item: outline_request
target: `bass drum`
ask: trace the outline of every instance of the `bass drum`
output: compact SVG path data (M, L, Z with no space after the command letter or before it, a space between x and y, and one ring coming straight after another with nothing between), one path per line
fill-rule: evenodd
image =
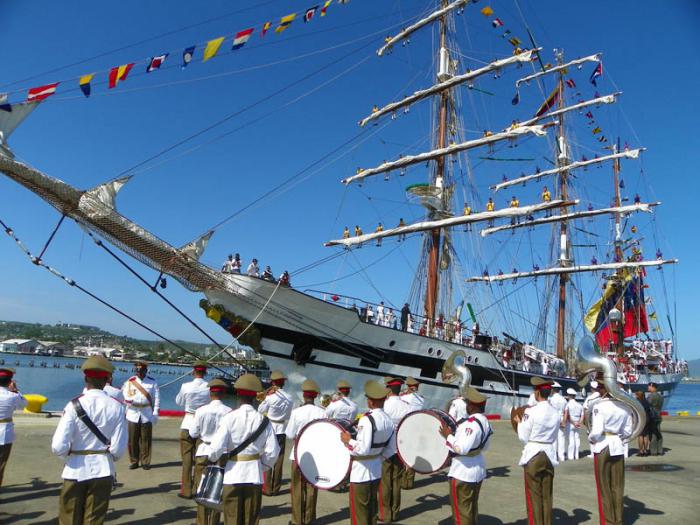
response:
M197 488L194 499L198 504L217 511L222 511L222 496L223 490L224 468L216 465L209 465L204 471L198 487Z
M398 454L402 462L408 467L421 474L429 474L439 471L448 465L451 456L450 451L445 444L445 438L440 435L439 431L444 422L454 434L457 428L456 421L447 413L437 409L426 409L407 414L399 423L396 434Z
M350 420L337 420L319 419L310 422L303 427L295 440L294 457L302 475L307 482L319 489L329 490L341 485L348 475L351 467L351 458L350 451L342 442L340 436L343 431L347 431L354 437L357 431Z

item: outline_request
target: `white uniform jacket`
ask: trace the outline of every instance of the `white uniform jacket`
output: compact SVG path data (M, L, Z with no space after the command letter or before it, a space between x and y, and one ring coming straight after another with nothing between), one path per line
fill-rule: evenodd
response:
M156 381L151 376L147 376L142 380L137 376L133 376L126 381L122 387L126 409L126 417L127 421L135 423L157 423L160 404L160 397L159 388ZM131 383L138 382L150 395L153 402L153 408L146 397Z
M220 400L211 400L210 403L196 409L189 427L189 435L193 438L199 438L200 442L195 454L197 456L208 456L211 451L211 444L213 437L217 430L223 416L231 412L231 408L227 406Z
M420 393L413 391L402 395L401 399L408 404L410 408L409 412L417 411L423 409L425 404L425 399Z
M13 411L23 408L27 405L27 400L19 393L9 391L6 387L0 387L0 445L13 443L15 439L14 424L12 421Z
M466 401L460 397L453 400L450 405L448 412L451 417L456 421L458 421L467 417L468 417Z
M631 434L632 418L629 412L624 408L613 402L611 398L605 397L596 403L592 408L591 428L588 437L591 444L591 452L596 454L602 452L607 446L611 456L624 455L624 445L622 440L628 438Z
M383 458L388 458L396 454L396 438L393 421L382 409L377 408L370 411L359 419L357 427L357 434L355 439L351 439L348 445L353 460L351 465L350 482L354 483L367 482L381 478ZM367 414L372 416L375 424L373 426Z
M395 428L396 428L404 416L412 411L411 407L407 402L403 400L402 396L393 395L386 398L383 411L389 416L393 423Z
M261 485L263 481L263 468L272 468L279 454L280 449L271 424L268 425L258 438L238 453L238 455L253 456L259 455L258 459L228 461L225 467L224 484L252 484ZM257 430L265 417L259 413L250 404L245 404L239 408L230 412L222 417L219 426L212 439L209 460L214 463L225 453L231 452Z
M111 397L121 403L124 403L124 396L121 389L115 387L109 384L106 384L103 390Z
M553 393L550 397L549 401L552 406L559 412L560 416L560 420L563 421L563 417L564 411L567 405L567 400L559 393Z
M330 403L326 409L326 417L330 419L345 419L354 422L357 416L358 410L357 404L349 398L343 396L339 399Z
M293 406L293 400L289 394L282 389L279 389L266 396L265 400L259 405L258 410L259 414L266 414L272 425L273 431L275 435L285 434L286 424L290 417Z
M183 407L185 415L181 424L180 428L184 430L189 430L193 421L195 411L199 408L207 404L210 400L208 382L201 378L196 378L191 381L182 384L175 401L177 405Z
M286 430L286 435L288 439L295 440L302 428L308 423L314 420L321 419L326 419L326 412L320 407L313 404L306 404L294 409L291 414ZM291 447L289 459L293 461L295 460L294 451L295 453L294 447Z
M518 464L522 466L526 464L541 451L545 452L554 467L558 464L555 444L561 419L557 410L547 401L540 401L535 406L527 408L523 415L523 419L518 425L518 437L525 446Z
M567 402L566 409L566 425L568 430L571 426L576 427L576 423L580 427L583 423L583 406L574 399L572 399Z
M78 417L71 401L67 404L53 436L51 446L52 452L65 459L65 466L62 473L62 479L82 481L110 476L115 474L113 461L118 459L126 452L128 438L123 405L109 396L105 391L97 389L91 389L77 398L86 413L95 425L110 441L109 446L102 443ZM97 451L97 454L84 454L85 451Z
M446 446L456 454L452 459L451 465L447 475L460 481L475 483L483 481L487 475L485 460L482 453L489 448L492 430L488 420L483 414L474 414L459 424L455 433L447 437ZM466 455L470 453L475 455Z

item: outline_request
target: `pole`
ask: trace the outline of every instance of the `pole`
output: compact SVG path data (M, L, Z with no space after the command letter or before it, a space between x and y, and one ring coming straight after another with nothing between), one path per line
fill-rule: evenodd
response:
M556 354L558 358L565 359L566 302L568 275L563 273L559 278L559 294L556 337ZM564 127L564 114L558 117L558 156L557 161L558 167L563 167L569 164ZM566 266L570 264L567 220L563 220L560 225L560 249L559 266ZM559 179L559 199L568 200L568 187L567 183L568 171L561 171ZM564 75L561 71L558 76L558 87L559 91L558 110L564 106ZM563 64L563 54L560 50L557 54L558 65ZM567 208L560 208L560 215L567 214Z

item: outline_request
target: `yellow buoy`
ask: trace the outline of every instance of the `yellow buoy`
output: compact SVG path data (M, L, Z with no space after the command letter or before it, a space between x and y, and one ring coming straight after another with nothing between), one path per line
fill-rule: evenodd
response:
M42 395L38 394L25 394L24 397L28 403L24 410L25 413L41 413L43 405L48 401L48 398Z

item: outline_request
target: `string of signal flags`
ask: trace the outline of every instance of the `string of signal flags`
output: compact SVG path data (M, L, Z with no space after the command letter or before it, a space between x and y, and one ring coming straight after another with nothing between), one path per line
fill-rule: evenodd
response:
M227 39L232 38L231 45L231 51L241 50L256 32L257 27L250 27L239 31L232 35L221 36L207 41L203 46L191 45L184 48L181 57L181 69L185 69L195 60L195 56L202 48L201 61L206 62L218 55L220 50ZM25 102L40 102L55 94L60 84L67 84L76 80L80 89L87 99L92 93L93 80L101 73L93 72L65 81L61 81L31 88L27 92ZM132 70L140 61L135 61L113 67L103 73L107 73L108 89L116 88L120 83L125 81ZM325 17L331 4L347 4L350 0L324 0L322 4L315 5L304 10L301 14L304 23L308 23L318 16ZM145 73L151 73L158 70L173 53L167 52L156 56L152 56L145 60ZM273 32L279 35L287 30L296 19L300 13L296 12L281 17ZM8 101L8 94L0 93L0 110L12 112L12 105ZM266 21L259 28L260 38L264 38L274 25L272 21Z

